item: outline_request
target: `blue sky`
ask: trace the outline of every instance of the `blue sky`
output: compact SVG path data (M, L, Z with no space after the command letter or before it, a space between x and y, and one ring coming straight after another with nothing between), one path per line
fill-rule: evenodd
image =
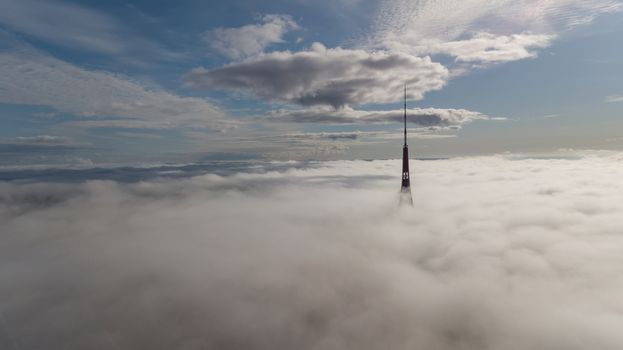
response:
M429 157L516 152L553 154L565 149L621 149L623 145L621 114L623 110L623 36L622 2L611 0L484 1L419 0L248 1L72 1L0 0L0 165L190 162L212 159L275 159L394 158L400 155L400 130L401 86L407 82L409 93L410 144L415 157Z

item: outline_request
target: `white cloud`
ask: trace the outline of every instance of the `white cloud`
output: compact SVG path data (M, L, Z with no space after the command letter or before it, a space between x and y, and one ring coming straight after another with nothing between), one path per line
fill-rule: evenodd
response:
M179 348L278 349L430 349L495 350L544 349L584 350L587 346L607 350L619 350L623 344L621 311L622 307L623 221L622 154L607 157L587 157L576 160L491 157L412 162L414 209L398 210L399 161L363 161L318 163L312 167L260 174L240 173L227 177L207 175L185 180L151 181L125 185L109 181L96 181L73 185L34 184L28 185L0 184L0 280L3 332L16 348L103 348L164 349Z
M126 28L124 24L113 18L83 6L57 1L27 0L0 0L0 26L17 33L63 47L106 54L116 59L125 59L129 62L136 63L136 56L143 58L147 56L151 59L179 59L182 55L170 51L148 40L136 35Z
M252 154L260 158L278 160L325 160L358 157L371 158L370 148L379 150L388 147L401 147L403 135L401 126L397 124L394 130L372 131L309 132L299 132L291 129L289 124L271 124L278 127L273 130L253 133L241 137L241 132L234 136L220 137L191 132L188 137L194 140L199 147L207 151L214 151L220 149L226 149L230 152L238 152L242 154ZM456 137L455 130L459 126L450 128L430 127L425 128L419 127L408 129L408 140L416 140L446 139ZM415 147L427 147L419 144ZM368 150L361 150L362 146ZM386 158L386 153L381 155ZM349 154L343 154L348 150Z
M201 98L183 97L161 90L150 89L138 82L126 77L103 71L88 70L39 53L31 49L0 51L0 74L3 78L0 82L0 102L6 103L47 106L66 113L88 116L133 118L132 120L124 119L85 121L84 123L102 124L109 123L122 127L132 127L136 124L140 127L168 128L177 127L204 127L220 129L232 122L224 121L224 113L211 103Z
M394 41L389 40L386 45L393 50L418 54L444 54L455 57L456 61L461 62L499 63L537 57L537 49L548 47L555 37L554 35L515 34L506 36L481 32L475 33L467 39L452 41L444 41L437 39L420 39L415 37L403 36Z
M235 59L239 59L259 54L263 52L270 45L284 42L283 36L289 31L299 29L297 23L293 20L291 16L270 14L261 17L261 24L246 25L238 28L217 28L209 31L203 34L203 41L215 50L228 57Z
M12 162L11 161L10 155L14 155L19 157L27 153L35 153L40 152L47 156L51 152L57 151L59 154L63 151L69 151L81 148L88 148L91 146L87 143L80 143L69 137L52 135L36 135L33 136L0 137L0 152L6 161Z
M398 48L407 52L419 51L448 54L456 57L458 61L493 63L535 57L535 49L547 47L558 34L582 24L590 23L598 14L617 12L623 9L623 4L615 0L531 0L525 1L503 0L471 0L458 2L451 0L385 0L377 16L375 31L368 45L384 47Z
M16 31L64 46L81 47L95 51L113 54L124 51L123 43L118 36L116 23L107 17L89 9L76 5L52 1L15 0L0 0L0 5L4 9L0 13L0 21L3 25Z
M349 105L391 102L400 99L403 83L408 85L409 99L421 99L427 91L442 89L448 77L448 71L443 65L431 61L429 57L418 57L402 53L370 52L338 48L327 48L318 43L314 43L309 50L294 53L288 52L274 52L212 70L197 68L188 73L184 79L189 86L200 88L221 89L247 92L266 100L283 101L305 105L327 105L337 108Z
M606 102L622 102L623 100L623 96L611 95L606 97Z
M351 132L329 132L307 133L296 133L283 135L282 138L289 139L307 139L316 140L321 139L334 140L357 140L360 136L368 134L360 131L353 131Z
M458 2L451 0L386 0L381 7L376 20L377 33L382 34L390 32L404 34L419 35L422 39L435 38L449 40L456 40L466 33L473 32L489 32L500 35L510 35L528 31L540 34L548 34L589 22L599 14L616 12L623 9L623 4L616 0L528 0L524 1L504 0L471 0Z
M350 149L350 144L358 142L362 137L368 141L379 133L371 132L351 131L353 132L298 132L251 138L246 141L257 142L255 150L261 150L266 157L270 159L281 159L285 160L304 159L332 159Z
M159 134L150 133L138 132L124 131L122 132L115 132L115 135L133 139L162 139L165 137Z
M52 145L65 144L71 143L73 141L69 138L61 136L43 135L37 135L35 136L21 136L15 137L15 141L22 143L33 144L48 144Z

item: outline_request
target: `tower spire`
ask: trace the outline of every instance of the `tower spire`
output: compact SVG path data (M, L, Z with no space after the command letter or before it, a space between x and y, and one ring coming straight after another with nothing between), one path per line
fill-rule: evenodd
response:
M407 143L407 130L406 111L406 82L404 85L404 144L406 147Z
M406 97L406 82L404 88L404 141L403 150L402 173L401 189L400 198L400 205L407 204L412 205L413 203L410 186L409 161L407 139L407 120Z

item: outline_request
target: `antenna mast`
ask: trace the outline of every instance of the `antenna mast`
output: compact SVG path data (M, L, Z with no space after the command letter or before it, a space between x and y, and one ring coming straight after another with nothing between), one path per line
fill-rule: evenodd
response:
M404 88L404 144L403 148L402 171L400 201L401 206L405 204L413 205L410 187L409 160L407 140L407 116L406 101L407 97L406 92L406 82Z
M406 147L407 143L407 129L406 112L406 97L407 99L406 92L406 82L404 85L404 144Z

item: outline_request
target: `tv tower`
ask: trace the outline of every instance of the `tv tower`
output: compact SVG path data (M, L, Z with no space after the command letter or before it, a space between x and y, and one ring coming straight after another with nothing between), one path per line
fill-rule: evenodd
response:
M403 150L402 171L402 175L400 195L400 205L408 204L409 205L413 205L413 202L410 187L409 162L408 150L407 139L407 122L406 115L407 117L406 102L406 83L404 89L404 143Z

